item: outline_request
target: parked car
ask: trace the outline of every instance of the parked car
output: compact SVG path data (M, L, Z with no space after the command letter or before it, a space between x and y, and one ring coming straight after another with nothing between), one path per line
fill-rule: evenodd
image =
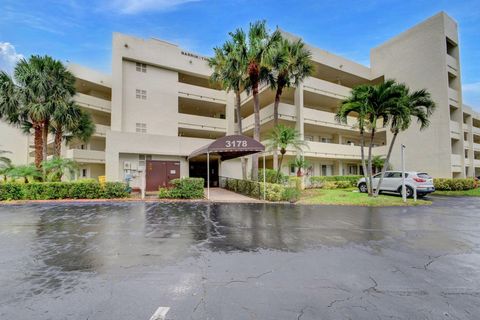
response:
M410 198L414 196L414 189L416 188L418 197L423 197L430 193L434 192L435 190L432 177L427 174L428 173L409 171L405 173L405 177L406 195ZM386 191L387 192L392 192L401 194L402 186L402 171L386 171L381 187L380 192ZM365 193L368 191L365 178L361 178L357 184L359 191ZM380 180L381 173L380 173L373 176L373 186L375 190Z

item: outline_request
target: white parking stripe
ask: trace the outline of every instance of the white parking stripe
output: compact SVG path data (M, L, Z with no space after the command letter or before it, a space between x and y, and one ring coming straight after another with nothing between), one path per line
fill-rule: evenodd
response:
M168 307L159 307L151 317L149 320L165 320L166 315L170 308Z

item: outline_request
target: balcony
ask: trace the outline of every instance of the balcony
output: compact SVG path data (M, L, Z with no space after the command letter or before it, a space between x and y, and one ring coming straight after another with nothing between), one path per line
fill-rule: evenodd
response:
M105 163L105 152L103 151L92 150L76 149L69 149L66 153L66 158L72 159L80 163Z
M451 163L452 167L460 167L461 169L462 163L462 158L461 160L462 155L458 154L452 154L451 157Z
M178 127L182 128L202 130L220 132L226 132L226 126L227 124L225 119L214 118L187 114L179 113L178 116Z
M279 119L283 120L292 121L296 121L296 114L295 107L292 105L284 103L280 103L278 110L279 115ZM272 120L273 120L274 109L274 105L273 103L265 107L260 110L260 124L262 125ZM242 127L243 131L253 130L254 126L254 114L253 114L243 119L242 120Z
M448 97L449 95L450 104L451 104L458 107L459 100L459 96L458 91L451 88L448 88Z
M480 168L480 159L474 159L473 162L474 167L476 167Z
M226 94L224 91L216 90L198 86L188 84L179 82L178 85L178 92L179 96L187 98L200 100L217 103L224 104L226 103Z
M458 140L462 137L460 137L462 130L461 132L461 127L459 122L454 121L450 121L450 127L451 137Z
M313 77L308 77L304 82L304 90L331 97L339 99L344 99L349 96L351 89L347 87Z
M476 150L480 151L480 143L473 143L473 149Z
M329 143L315 142L308 141L309 149L305 149L304 152L305 156L310 157L332 158L337 159L348 159L361 160L361 146ZM372 151L373 155L379 155L383 156L386 155L387 150L386 146L380 146L378 147L374 147ZM365 153L367 153L368 148L365 148Z
M106 137L106 132L110 130L110 126L100 125L101 124L96 124L95 127L95 131L94 136L99 137Z
M447 54L446 57L447 67L448 71L456 76L458 76L458 72L459 68L457 59Z
M304 120L305 124L310 124L324 126L333 128L353 130L357 131L358 130L355 126L358 120L354 117L347 117L347 124L341 124L336 121L334 113L312 109L308 107L304 107Z
M472 126L472 130L473 134L479 135L480 137L480 128L478 127Z
M84 94L78 92L75 96L75 101L81 106L87 108L110 113L111 111L111 101Z

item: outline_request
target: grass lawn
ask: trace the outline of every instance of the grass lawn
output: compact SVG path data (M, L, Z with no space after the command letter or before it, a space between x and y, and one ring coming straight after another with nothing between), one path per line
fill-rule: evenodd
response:
M418 199L415 203L413 199L407 199L407 203L402 202L402 197L395 195L387 195L383 194L378 196L377 198L369 197L367 194L358 192L357 188L352 188L348 189L333 189L329 190L325 189L312 189L304 190L298 203L303 204L343 205L366 206L396 206L427 205L431 204L431 201Z
M480 188L478 188L474 189L461 191L436 191L433 193L434 195L445 196L463 196L480 197Z

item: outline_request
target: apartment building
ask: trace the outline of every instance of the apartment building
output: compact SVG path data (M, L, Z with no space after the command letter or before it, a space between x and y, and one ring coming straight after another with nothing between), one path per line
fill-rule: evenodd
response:
M140 185L141 172L146 171L147 188L154 190L177 176L206 176L206 158L188 159L190 153L222 136L233 134L235 129L234 98L232 94L221 90L209 81L211 71L207 64L207 58L185 50L174 44L156 39L142 39L114 32L112 44L112 77L75 65L69 66L77 78L77 102L92 114L97 125L97 132L88 144L72 143L65 150L65 155L81 163L80 177L96 177L104 174L112 181L130 179L133 186ZM355 117L348 118L348 124L339 124L334 118L340 102L348 96L351 89L359 84L376 83L392 78L405 83L415 90L425 88L430 92L437 105L429 128L420 133L416 124L398 137L391 161L394 168L400 168L400 144L406 144L406 169L425 171L436 177L460 177L480 175L480 115L462 103L461 76L457 23L442 12L371 50L371 64L367 67L310 45L315 72L297 87L285 90L279 106L279 122L296 128L308 145L303 154L311 164L310 175L340 175L360 173L360 139ZM265 141L273 126L274 92L264 85L260 91L261 140ZM221 161L214 159L210 164L213 186L217 185L219 176L241 177L240 159ZM241 98L242 123L245 135L253 136L254 117L252 96L244 92ZM383 128L377 131L372 154L384 156L391 138L389 130ZM294 174L288 163L296 154L288 150L283 171L288 174ZM266 167L272 167L272 154L266 153ZM286 37L297 38L293 35L283 32Z

